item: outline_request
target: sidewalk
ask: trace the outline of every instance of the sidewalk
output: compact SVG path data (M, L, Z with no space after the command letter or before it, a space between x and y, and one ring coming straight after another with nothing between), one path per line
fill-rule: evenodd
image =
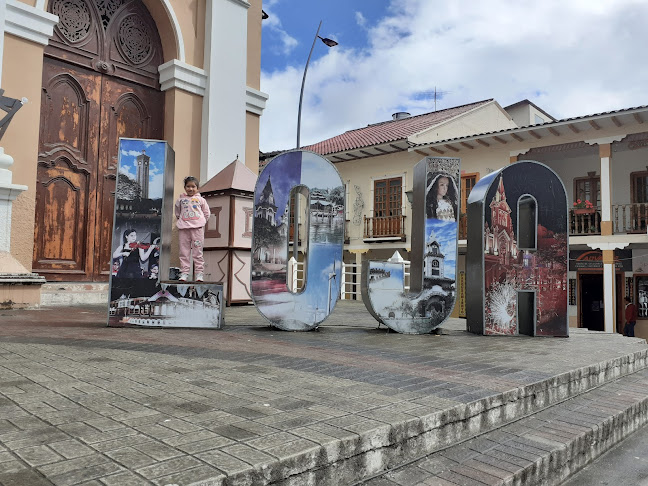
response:
M380 329L361 303L342 301L318 332L290 333L270 328L253 306L226 308L224 330L195 330L106 328L107 310L103 307L53 308L29 311L0 311L0 485L110 485L331 484L350 484L484 432L646 367L648 348L644 340L577 330L568 338L486 337L467 334L462 320L451 320L440 335L406 336Z

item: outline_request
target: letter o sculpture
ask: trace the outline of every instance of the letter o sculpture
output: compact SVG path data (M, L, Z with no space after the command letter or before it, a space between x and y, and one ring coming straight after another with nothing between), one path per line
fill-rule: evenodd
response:
M312 152L298 150L281 154L269 162L262 171L255 186L251 276L251 294L257 309L272 325L282 330L303 331L314 329L327 317L334 308L339 296L344 236L345 194L343 182L336 168L326 159ZM308 229L308 238L305 244L305 260L299 264L305 267L305 280L301 291L294 293L287 286L288 277L290 225L290 200L295 188L307 197L306 219L304 223ZM292 239L299 241L297 226Z

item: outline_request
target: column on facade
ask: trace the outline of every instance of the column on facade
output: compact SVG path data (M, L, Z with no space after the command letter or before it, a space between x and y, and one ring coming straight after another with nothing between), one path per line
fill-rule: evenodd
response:
M4 153L4 148L0 147L0 252L10 253L11 218L12 212L12 203L21 193L29 188L24 185L12 184L12 172L8 169L14 162L12 157Z
M207 84L203 103L201 153L201 180L207 181L238 157L244 157L246 149L246 127L247 11L251 4L244 0L213 0L206 3L204 71L207 76Z
M40 304L40 288L46 279L33 273L17 260L11 252L12 230L12 207L16 198L29 189L27 185L13 183L13 172L9 169L14 163L14 158L5 153L5 148L0 146L0 305L8 305L12 307L34 306ZM21 52L23 57L33 54L35 45L39 49L47 45L58 17L43 11L42 1L37 8L16 0L0 0L0 87L12 86L20 75L14 65L3 71L3 62L10 58L5 56L5 34L12 34L14 46L16 39L30 45L30 53ZM17 132L10 127L5 134L4 141L8 143L9 150L15 154L16 147L33 142L29 134ZM17 162L19 166L36 162L25 158L22 154ZM14 92L4 94L8 96L19 96Z
M621 140L621 136L589 140L584 141L591 145L599 145L601 195L601 236L611 236L613 232L612 209L612 201L611 160L611 143ZM602 253L603 266L604 324L605 332L615 333L616 317L616 282L615 273L614 250L625 248L628 243L598 243L589 245L593 249L600 249Z
M616 328L616 274L614 252L617 249L624 249L629 243L609 243L593 243L587 245L592 249L597 249L602 251L603 268L603 276L604 316L604 331L610 333L614 333Z
M601 236L613 235L612 208L611 153L611 143L622 140L623 136L616 136L584 141L590 145L596 145L599 147L600 169L601 195Z
M6 1L0 1L0 88L2 85L2 67L3 63L4 43L5 22L6 12Z

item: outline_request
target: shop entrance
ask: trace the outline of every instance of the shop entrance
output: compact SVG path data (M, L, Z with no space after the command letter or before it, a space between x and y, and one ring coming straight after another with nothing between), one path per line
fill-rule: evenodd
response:
M583 327L595 331L605 331L604 312L604 292L603 273L578 273L579 286L579 327ZM623 294L623 280L621 274L616 274L616 297L617 319L617 329L614 331L618 332L619 323L623 321L619 311L624 309L620 298Z

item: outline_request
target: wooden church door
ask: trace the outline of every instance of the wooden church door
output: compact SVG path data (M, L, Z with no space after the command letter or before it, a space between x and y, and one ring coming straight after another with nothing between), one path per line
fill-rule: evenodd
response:
M119 137L163 139L164 95L159 89L157 68L162 62L161 44L154 21L140 0L50 0L49 11L59 16L59 22L45 51L43 75L36 196L33 269L51 281L106 281L110 274L112 226Z

